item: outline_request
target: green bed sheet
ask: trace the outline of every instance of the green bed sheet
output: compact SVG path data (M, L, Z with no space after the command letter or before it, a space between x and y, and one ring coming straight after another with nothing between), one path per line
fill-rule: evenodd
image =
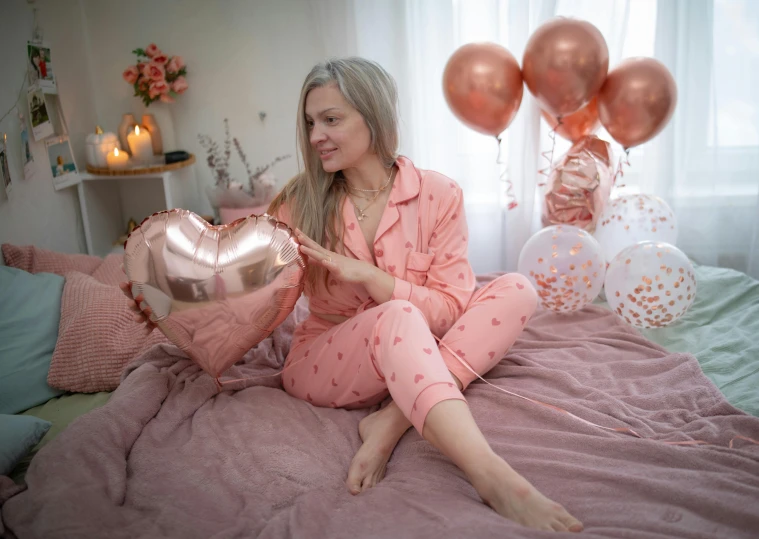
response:
M706 376L715 383L732 405L752 415L759 417L759 281L735 270L705 266L696 266L697 294L694 303L686 314L674 324L665 328L640 330L647 338L672 352L685 352L693 354L698 360Z
M101 406L107 402L111 394L109 391L91 394L84 394L80 393L68 394L53 398L41 405L30 409L22 413L22 415L31 415L51 422L52 426L41 441L35 447L14 469L11 473L12 479L18 483L22 480L31 461L38 451L57 436L76 418L92 410Z

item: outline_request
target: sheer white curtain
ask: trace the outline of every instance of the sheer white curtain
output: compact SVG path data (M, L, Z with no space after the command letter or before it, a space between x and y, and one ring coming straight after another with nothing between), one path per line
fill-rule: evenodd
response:
M749 0L388 0L379 3L362 0L311 0L314 18L323 37L325 57L357 54L377 60L393 74L399 84L403 122L402 152L412 158L419 167L435 169L456 179L464 188L471 234L470 255L475 271L514 270L523 243L539 226L540 191L538 170L547 165L540 152L551 149L548 125L541 120L536 103L526 88L520 112L502 138L500 162L496 140L467 129L451 114L443 98L441 82L446 61L459 46L469 42L492 41L507 47L520 62L528 38L539 25L557 14L588 20L602 31L610 50L610 69L627 56L652 56L665 63L676 78L680 97L672 122L656 139L632 150L620 192L656 193L669 202L678 216L680 233L677 245L699 263L732 267L759 277L759 88L759 2ZM505 179L511 180L519 206L508 211ZM557 137L553 156L557 159L570 145ZM602 129L600 137L611 140Z

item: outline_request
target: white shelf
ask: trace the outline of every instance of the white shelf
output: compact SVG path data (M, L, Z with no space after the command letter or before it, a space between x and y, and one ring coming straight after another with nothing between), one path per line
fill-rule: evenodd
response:
M156 212L176 208L186 209L195 212L199 211L199 194L193 164L186 167L169 171L126 176L99 175L87 173L80 174L80 181L77 185L83 221L88 254L102 256L120 250L113 243L126 232L127 223L130 218L139 223L146 217Z

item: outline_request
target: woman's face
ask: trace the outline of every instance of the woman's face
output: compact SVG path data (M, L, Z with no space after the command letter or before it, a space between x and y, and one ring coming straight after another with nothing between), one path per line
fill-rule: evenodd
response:
M318 154L325 172L335 172L357 166L370 153L371 137L370 131L360 113L347 102L335 84L332 84L310 90L306 98L305 111L311 146Z

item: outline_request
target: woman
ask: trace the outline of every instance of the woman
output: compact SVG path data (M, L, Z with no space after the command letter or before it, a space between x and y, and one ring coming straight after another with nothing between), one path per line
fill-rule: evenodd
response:
M381 481L394 446L411 426L463 470L483 500L503 516L537 529L582 531L582 525L559 505L544 497L491 449L475 423L461 391L500 361L536 308L536 292L520 274L504 275L474 293L475 277L467 259L467 231L462 192L456 183L436 172L417 170L409 160L398 156L397 90L393 79L379 65L358 57L317 64L305 80L299 103L298 134L305 169L288 183L268 211L292 227L309 263L305 293L309 297L310 317L296 328L283 374L283 386L288 393L318 406L364 408L381 402L391 395L391 403L361 420L359 430L363 443L350 465L346 487L355 495Z

